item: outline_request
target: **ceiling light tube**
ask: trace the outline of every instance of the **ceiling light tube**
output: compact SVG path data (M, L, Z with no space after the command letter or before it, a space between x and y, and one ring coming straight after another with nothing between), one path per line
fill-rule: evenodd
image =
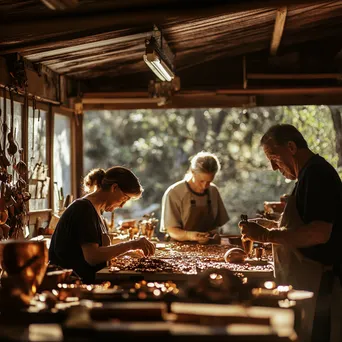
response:
M162 73L160 73L160 71L148 60L146 55L144 55L144 60L145 62L154 73L161 81L165 81L166 80Z
M162 60L158 60L158 59L151 63L155 66L155 67L163 76L166 80L167 81L171 81L174 77L173 73L172 72Z
M145 62L161 81L170 81L174 78L174 74L164 61L157 55L155 51L151 52L153 53L148 53L143 56Z

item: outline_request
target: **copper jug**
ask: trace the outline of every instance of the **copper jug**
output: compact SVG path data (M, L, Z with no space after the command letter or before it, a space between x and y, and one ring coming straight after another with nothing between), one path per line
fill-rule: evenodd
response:
M0 307L2 310L20 308L29 306L31 300L36 293L39 286L44 278L48 263L48 250L45 241L10 240L0 242L0 259L1 267L4 272L1 278Z

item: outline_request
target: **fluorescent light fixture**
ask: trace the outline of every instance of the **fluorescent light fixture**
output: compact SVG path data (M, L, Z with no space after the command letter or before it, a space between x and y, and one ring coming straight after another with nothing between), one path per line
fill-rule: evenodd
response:
M155 51L152 51L154 52L144 54L143 58L145 62L149 67L161 81L166 81L170 82L175 76L174 74L164 61L163 61Z

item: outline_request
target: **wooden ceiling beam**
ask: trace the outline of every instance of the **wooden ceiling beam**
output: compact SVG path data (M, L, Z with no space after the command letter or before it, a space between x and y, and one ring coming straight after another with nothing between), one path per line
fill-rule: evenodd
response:
M134 36L138 34L146 34L150 31L144 27L136 27L138 28L133 28L118 30L106 30L100 33L93 31L90 34L88 31L71 33L72 34L67 33L53 37L46 38L41 41L38 36L36 40L28 42L22 42L9 47L0 45L0 53L5 54L17 52L22 54L23 56L52 50L56 50L72 46L76 46L114 39L122 37L127 37Z
M80 55L91 52L93 50L103 50L107 48L110 48L114 50L121 50L122 46L126 47L132 45L139 45L144 46L145 40L149 35L148 31L143 33L135 34L127 36L118 37L96 41L88 42L90 43L75 44L71 46L55 49L51 49L47 51L38 52L29 54L27 53L23 54L26 58L32 61L41 61L45 59L71 54L75 56Z
M78 0L41 0L42 3L51 10L65 10L71 8L76 7L78 3Z
M276 12L276 17L274 27L271 44L270 49L270 53L273 57L274 56L276 55L280 44L284 29L287 13L287 8L285 5L284 7L278 8Z
M308 90L303 88L304 93L298 92L297 89L288 89L288 91L281 91L279 89L271 94L263 93L257 95L225 93L227 91L181 91L177 93L164 103L153 99L149 99L147 92L140 92L122 93L118 92L108 93L84 93L84 110L104 110L149 108L152 109L178 108L203 108L208 107L215 108L239 107L244 108L260 106L294 105L323 104L340 104L340 99L342 88L337 92L330 93L329 88L325 88L324 93L310 91L309 95Z
M83 106L84 110L99 109L108 109L151 108L189 108L202 107L211 104L215 105L215 107L238 107L255 106L255 98L252 96L243 96L245 95L234 96L218 95L214 92L192 92L188 93L177 93L169 99L163 98L149 98L146 92L144 97L139 93L132 93L131 97L125 97L127 96L119 97L121 93L113 93L113 97L97 97L95 93L93 98L88 94L83 100Z
M52 69L59 73L66 74L70 74L85 71L89 68L96 68L107 67L111 69L119 68L120 67L124 69L126 66L126 64L122 64L119 66L115 64L119 62L124 62L124 57L119 57L115 58L112 56L105 58L97 57L99 58L93 58L88 61L75 61L74 65L69 65L61 63L59 66L49 65ZM135 64L137 64L136 68L133 68L138 72L141 70L138 68L145 65L141 57L143 53L139 52L132 54L132 56L135 57ZM127 69L132 65L127 65ZM104 75L106 72L104 69Z
M342 87L291 87L287 88L265 88L243 89L220 89L208 91L186 90L182 90L173 95L176 97L189 97L212 96L233 95L237 96L244 95L248 96L263 95L312 95L335 94L342 94ZM97 99L101 99L105 102L118 98L148 98L148 92L134 91L131 92L103 92L95 93L97 92L84 93L83 98L85 103L89 103L96 98Z
M288 73L276 74L254 73L248 73L247 75L247 79L264 80L308 80L329 79L336 79L341 80L342 78L342 73L309 73L303 74Z
M297 88L294 87L290 88L260 88L252 89L254 88L242 89L223 89L216 92L217 94L226 95L241 95L245 94L252 95L312 95L335 94L342 94L342 87L299 87Z
M100 66L105 61L125 64L127 57L124 53L129 51L130 60L140 60L143 53L142 49L132 48L130 49L126 49L122 52L120 51L98 52L90 54L85 54L82 56L63 56L63 58L57 58L48 60L43 62L43 64L56 71L60 73L65 73L64 69L70 69L76 67L76 69L81 68L84 63L86 67L88 63L98 62Z
M129 27L133 28L143 25L151 25L155 24L162 26L174 21L174 18L179 18L191 20L201 17L207 17L227 13L249 11L253 9L267 7L272 8L290 3L314 3L319 1L300 0L276 1L278 0L267 1L243 2L235 0L227 1L219 0L203 1L197 1L195 8L192 1L173 1L165 3L149 3L145 5L143 2L134 7L125 7L121 5L114 9L98 11L94 10L80 13L77 9L73 12L67 12L67 15L59 14L43 15L35 16L34 14L23 17L19 17L11 16L8 18L4 16L2 22L4 28L0 33L0 40L3 47L8 47L22 43L27 43L59 36L68 33L68 34L77 33L81 35L86 31L95 30L104 30L123 29Z

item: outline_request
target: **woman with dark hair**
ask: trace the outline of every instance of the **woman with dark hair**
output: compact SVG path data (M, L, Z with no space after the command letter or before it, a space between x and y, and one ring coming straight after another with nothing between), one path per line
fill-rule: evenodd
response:
M86 192L86 195L70 204L61 217L54 232L49 249L49 257L50 263L66 268L73 269L82 279L83 283L94 283L96 272L106 266L106 261L112 258L133 250L142 250L145 256L153 255L156 247L144 237L136 240L119 243L114 245L110 245L110 241L105 224L102 217L103 211L111 212L116 208L121 208L129 199L140 199L143 189L138 179L133 172L124 167L116 166L107 170L97 169L90 171L84 179L83 186Z
M168 233L172 239L179 241L193 241L201 243L207 243L211 233L216 233L218 228L229 222L229 217L216 185L212 183L217 173L220 169L220 162L215 154L203 151L196 154L191 160L190 167L183 180L171 185L166 191L162 199L162 205L161 224L160 228L161 232Z

